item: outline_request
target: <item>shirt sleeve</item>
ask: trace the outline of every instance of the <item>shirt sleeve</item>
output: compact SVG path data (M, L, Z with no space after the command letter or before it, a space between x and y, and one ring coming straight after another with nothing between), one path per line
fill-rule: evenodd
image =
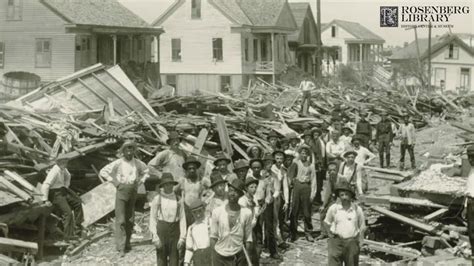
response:
M41 190L42 190L43 198L44 201L48 200L49 195L49 191L51 184L53 184L55 181L59 172L59 167L55 165L48 173L46 178L42 185Z
M71 179L71 175L69 171L66 169L65 168L64 174L64 178L65 184L64 182L65 187L69 188L70 186Z
M100 171L99 175L105 179L112 182L117 181L115 173L116 171L116 169L120 161L121 160L116 160L112 162L103 167Z
M327 183L326 181L326 188L324 190L323 202L323 206L325 206L330 203L329 202L332 193L332 189L330 183L330 177L327 177L328 181Z
M313 166L311 169L311 192L310 197L313 198L314 198L316 193L317 189L316 174L315 169Z
M186 220L184 206L184 200L182 199L177 203L180 204L180 216L179 220L180 232L180 240L181 240L185 241L186 237Z
M364 164L368 164L371 161L376 158L376 155L373 153L368 149L364 147L361 147L365 149L364 151L368 158L364 159L365 160Z
M184 259L184 263L190 263L191 261L194 249L194 241L192 235L192 230L193 226L191 225L188 229L186 239L186 250Z
M363 195L362 182L362 167L358 165L357 164L356 175L356 184L359 195Z
M286 173L283 173L283 195L285 202L285 203L289 203L289 190L288 177Z
M151 231L152 236L155 235L156 237L157 233L157 227L156 229L157 223L157 216L159 201L159 195L158 195L154 197L150 205L150 209L149 228L150 233Z
M150 174L158 176L162 176L160 172L165 160L165 159L168 155L168 150L165 150L158 153L157 154L153 159L148 162L149 171Z
M357 206L357 212L358 224L360 232L363 232L365 229L365 216L361 207L359 206Z
M332 226L330 225L334 222L335 210L336 206L335 204L333 205L328 209L325 220L323 221L327 224L325 225Z
M245 242L251 242L253 241L252 236L252 215L250 214L250 210L248 210L249 212L247 216L246 214L245 225Z
M259 200L265 199L266 189L266 181L264 180L259 180L257 187L256 194L255 192L255 197L258 201Z
M210 227L210 238L213 238L218 239L219 235L219 231L218 229L219 223L218 221L219 217L218 208L212 211L211 218L212 216Z

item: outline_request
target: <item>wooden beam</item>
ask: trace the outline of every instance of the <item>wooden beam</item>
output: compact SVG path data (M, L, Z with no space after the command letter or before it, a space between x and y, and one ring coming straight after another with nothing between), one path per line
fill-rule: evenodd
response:
M442 208L438 210L423 217L423 220L426 222L428 222L436 219L442 216L448 212L450 210L446 208Z
M449 235L446 234L441 231L437 230L434 226L420 222L416 220L407 217L394 212L382 207L375 206L371 206L371 208L375 211L391 218L407 224L426 232L431 233L429 234L436 235L442 237L446 239L450 239Z
M113 93L116 97L124 103L127 107L129 109L132 111L134 111L133 107L121 96L115 90L111 88L94 73L92 73L92 76L103 86L108 90Z
M105 106L108 102L106 98L98 93L95 89L92 88L87 84L80 78L77 78L78 82L91 92L98 98L102 101ZM124 113L119 110L116 111L121 115L124 115Z
M20 262L13 259L5 255L1 254L0 255L0 265L21 265L21 263Z
M231 145L227 127L225 122L225 118L221 115L217 115L216 120L215 118L216 123L222 150L227 156L231 157L233 154L233 150Z
M369 177L379 179L393 181L397 182L401 182L406 178L397 175L385 174L386 173L372 172L369 175Z
M365 169L372 170L374 171L383 173L396 175L404 177L408 177L412 175L412 173L411 172L394 170L395 169L390 169L380 168L376 167L364 166Z
M108 230L99 233L93 236L92 238L82 241L82 243L67 254L70 256L74 256L76 255L83 250L88 246L99 240L112 234L112 232Z
M36 187L35 187L25 179L21 176L16 173L17 172L12 172L8 170L3 171L6 175L20 184L25 188L32 192L36 192Z
M415 259L419 258L422 254L417 250L409 248L405 248L397 246L386 244L388 243L379 242L366 239L364 239L363 242L369 249L394 255L399 256L404 258Z
M63 85L60 85L60 86L66 93L71 95L73 99L74 99L79 102L79 103L83 105L90 110L93 110L94 108L85 102L73 93L69 91L69 89Z
M200 130L200 132L197 139L194 144L192 152L196 154L200 154L204 145L205 142L208 135L208 130L204 128Z
M409 206L424 207L444 209L446 208L446 206L434 203L426 199L407 198L403 197L391 196L385 195L387 196L367 196L361 197L360 201L367 205L383 205L390 206L390 204L409 205Z
M17 252L24 253L29 253L33 255L37 253L38 249L38 245L37 243L24 241L13 239L8 238L0 237L0 250L5 251Z
M0 176L0 183L2 184L9 190L24 200L28 201L29 200L33 197L32 196L24 191L15 186L14 184L7 180L4 176Z
M247 160L250 161L250 158L246 152L237 145L234 141L230 140L232 147Z

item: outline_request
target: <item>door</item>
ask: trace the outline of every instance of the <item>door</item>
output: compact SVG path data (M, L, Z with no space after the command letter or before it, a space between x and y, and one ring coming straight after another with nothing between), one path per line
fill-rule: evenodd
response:
M470 90L470 68L461 68L460 77L460 88L464 90Z
M446 83L446 69L444 68L435 68L434 71L434 83L433 85L438 87L442 89L443 90L447 84Z

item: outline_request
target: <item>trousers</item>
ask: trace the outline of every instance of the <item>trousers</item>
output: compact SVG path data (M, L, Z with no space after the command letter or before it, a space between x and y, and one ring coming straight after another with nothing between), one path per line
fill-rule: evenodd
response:
M359 262L359 255L360 251L359 242L358 238L354 237L354 238L343 239L338 237L333 237L328 239L328 266L342 266L344 262L344 266L358 266Z
M269 250L270 254L273 255L277 253L276 232L277 216L275 216L274 203L273 201L272 203L268 204L264 212L264 223L265 237L264 242L265 240L265 245Z
M380 166L382 168L386 165L387 167L390 166L390 150L391 148L389 144L390 144L390 141L389 136L380 136L378 140L378 150L379 154ZM384 163L384 158L385 160L385 164ZM385 158L384 157L385 154Z
M214 261L214 262L213 266L244 266L248 265L243 250L232 256L223 256L215 252Z
M157 233L162 245L161 249L156 249L157 261L158 266L179 266L179 251L177 247L177 244L179 240L180 232L179 226L179 222L175 222L171 223L163 221L157 221Z
M400 162L401 166L404 166L405 160L405 156L407 149L409 154L412 168L414 168L416 167L415 160L414 151L414 147L413 145L403 144L403 142L400 146Z
M57 189L51 189L49 193L49 199L52 204L54 209L58 210L63 218L63 228L65 236L73 236L75 233L75 226L80 227L83 220L83 214L82 205L79 197L76 196L69 193L66 188L62 187Z
M114 234L116 247L118 251L123 251L130 248L130 242L133 229L134 225L134 213L137 191L136 185L132 184L119 184L116 191L115 210L115 223Z
M322 199L321 195L323 186L323 183L326 177L326 169L321 169L316 172L316 178L317 186L315 198L315 201L319 201L319 203Z
M468 222L468 226L467 224L468 230L468 234L471 246L474 247L474 198L468 197L467 206L467 210L466 214ZM474 249L472 249L472 256L474 256Z
M211 248L209 247L205 249L200 249L196 250L193 252L192 261L194 266L211 266L212 261L211 258L212 254L211 253Z
M310 198L311 188L309 183L302 183L296 180L295 180L292 198L293 198L292 207L290 218L290 233L292 238L295 239L297 235L298 217L301 211L303 215L303 217L305 234L311 232L313 229L311 218L311 205Z

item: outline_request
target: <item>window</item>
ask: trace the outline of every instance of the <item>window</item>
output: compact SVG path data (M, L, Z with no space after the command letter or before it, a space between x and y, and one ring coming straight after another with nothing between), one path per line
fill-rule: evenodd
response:
M194 19L200 19L201 17L201 0L192 0L191 3L191 18Z
M220 91L223 92L229 92L231 88L231 76L220 76Z
M4 67L5 57L5 44L2 42L0 42L0 68L3 68Z
M35 63L36 67L51 67L51 39L36 39L36 44Z
M461 77L460 83L460 87L463 89L470 89L470 68L461 68L460 79Z
M259 41L258 39L254 39L253 42L253 57L255 62L258 61L258 45Z
M249 39L247 38L245 38L244 43L244 57L245 61L249 61Z
M223 59L223 49L222 38L214 38L212 39L213 53L213 59L218 61L222 61Z
M177 78L176 75L166 75L166 84L170 86L171 86L176 89L177 82Z
M332 38L336 37L336 26L332 26L331 29L331 37L334 37Z
M459 53L459 47L453 44L450 44L448 49L445 54L445 59L458 59Z
M339 48L336 48L334 51L334 60L337 60L335 61L339 60Z
M434 78L435 86L442 87L443 82L445 86L446 78L446 69L444 68L434 68Z
M9 20L21 20L22 18L22 0L8 0L7 13L6 19Z
M172 61L181 61L181 39L172 39Z

